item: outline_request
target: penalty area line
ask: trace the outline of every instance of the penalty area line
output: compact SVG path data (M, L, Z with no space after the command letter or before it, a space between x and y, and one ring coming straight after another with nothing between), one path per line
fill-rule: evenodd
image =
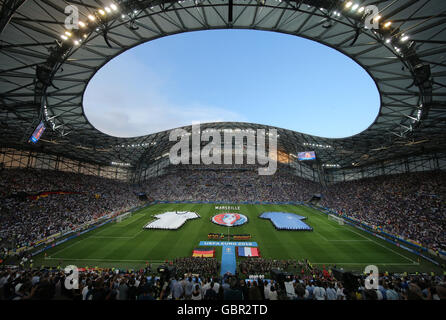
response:
M156 263L163 262L165 261L151 260L132 260L112 259L86 259L68 258L45 258L48 260L52 260L71 261L88 261L107 262L147 262Z
M351 263L333 262L329 262L323 263L321 262L317 263L311 262L311 264L320 265L361 265L402 265L408 266L409 265L419 265L419 263L370 263L372 262L366 263Z
M375 240L359 233L355 231L349 229L345 229L350 231L356 234L366 239L367 239L372 242L388 250L412 262L412 264L417 264L417 262L398 252L381 244Z

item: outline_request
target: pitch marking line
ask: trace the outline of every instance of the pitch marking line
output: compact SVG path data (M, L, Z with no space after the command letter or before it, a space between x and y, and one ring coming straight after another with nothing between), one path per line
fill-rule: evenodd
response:
M332 242L367 242L371 240L366 239L368 240L359 240L355 239L347 240L349 239L345 240L347 239L341 240L334 240L328 239L324 236L318 231L315 232L322 237L325 241Z
M358 235L369 241L373 242L378 245L400 256L406 259L407 260L412 262L412 264L417 265L418 263L411 259L403 255L398 252L379 243L373 239L367 237L355 231L351 230L348 228L342 228L345 230L349 231ZM317 234L321 235L326 241L330 241L319 233ZM322 215L324 213L320 212L318 212ZM337 226L340 228L341 228L341 226Z
M111 259L93 259L95 258L87 259L67 258L59 258L61 259L55 258L48 258L45 260L51 260L70 261L87 261L106 262L140 262L159 263L165 263L165 260L152 260L148 259L144 260L131 260Z
M352 239L354 240L328 240L326 241L335 242L369 242L369 240L358 240Z
M68 246L65 247L59 250L55 253L52 256L54 256L67 249L72 247L77 244L81 242L79 241L74 241L73 243ZM51 255L50 257L45 258L48 259L56 259L56 260L59 258L51 258Z
M137 234L138 235L145 230L142 230L138 232L133 236L126 236L122 237L108 236L94 236L92 235L83 239L79 240L68 246L58 251L54 254L51 256L54 256L67 249L83 241L91 238L94 239L131 239L136 238ZM71 240L75 240L77 239L73 239ZM56 259L58 258L53 258Z
M371 263L372 262L366 263L347 263L337 262L333 262L321 263L323 262L317 263L311 262L311 264L320 265L372 265L370 264L379 265L413 265L410 263L375 263L377 262ZM419 263L416 263L414 264L419 265Z
M68 258L47 258L47 260L52 260L71 261L99 261L108 262L106 261L113 262L145 262L150 260L129 260L111 259L86 259Z
M88 238L101 239L131 239L135 237L129 236L121 236L123 237L115 236L92 236Z
M137 237L140 233L144 231L144 229L138 232L133 236L124 236L120 237L110 236L98 236L96 235L102 232L107 229L102 229L104 230L99 230L95 233L88 236L83 239L77 239L78 240L66 247L61 249L51 256L55 256L60 253L67 249L72 247L77 244L85 240L92 238L96 238L101 239L99 238L108 239L132 239ZM76 240L76 239L72 239L68 241L72 241ZM61 260L63 259L56 258L53 259L58 259ZM54 258L46 258L48 259L52 259Z
M373 242L378 245L400 256L412 262L412 264L416 264L418 263L413 260L392 249L387 247L382 244L379 243L373 239L367 237L355 231L348 229L347 230L359 235L364 238L369 240L369 241Z

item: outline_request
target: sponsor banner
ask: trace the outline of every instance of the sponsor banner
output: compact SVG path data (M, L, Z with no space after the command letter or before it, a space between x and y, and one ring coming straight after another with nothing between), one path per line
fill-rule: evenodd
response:
M200 241L199 245L202 246L238 246L238 247L242 246L246 246L257 247L258 246L257 242L247 242L227 241Z
M438 266L439 265L441 264L436 261L424 255L420 254L421 257L425 259Z
M26 246L22 247L21 247L16 250L16 253L20 253L27 250L29 248Z
M388 240L386 238L378 234L375 234L375 236L383 240Z
M46 248L42 248L38 250L33 253L32 252L32 256L37 255L41 253L46 250Z

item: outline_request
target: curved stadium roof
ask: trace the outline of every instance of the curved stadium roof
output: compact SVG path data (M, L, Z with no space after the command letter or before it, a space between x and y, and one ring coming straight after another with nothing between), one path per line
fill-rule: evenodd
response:
M83 109L83 95L89 81L103 65L126 50L153 39L187 31L232 28L275 31L312 39L342 52L360 64L376 82L381 98L380 112L374 123L365 131L349 138L337 139L322 138L278 128L279 148L285 152L294 153L310 148L312 144L332 147L318 149L318 158L324 163L338 163L344 168L352 167L352 163L360 166L379 161L418 154L444 151L446 147L446 6L445 0L355 1L319 0L282 1L270 0L206 0L184 1L114 0L119 10L101 13L97 11L110 5L111 1L85 0L3 0L0 15L1 46L0 53L0 97L1 101L0 130L2 146L58 154L92 163L109 164L113 161L130 163L135 166L140 162L150 162L168 151L173 142L169 142L167 131L135 138L116 138L100 132L88 122ZM65 33L66 5L75 5L79 10L80 18L86 25L61 38ZM367 29L364 22L369 18L361 8L370 4L377 6L380 11L379 29ZM209 128L269 128L258 124L222 122L202 125L202 130ZM41 118L48 128L39 144L31 145L26 142ZM293 62L293 52L281 52L282 56ZM94 22L87 17L94 16Z

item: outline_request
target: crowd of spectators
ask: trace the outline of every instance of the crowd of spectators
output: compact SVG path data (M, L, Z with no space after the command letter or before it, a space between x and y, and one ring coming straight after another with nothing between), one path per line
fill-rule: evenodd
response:
M216 258L199 257L201 258L195 257L186 257L182 258L176 258L174 261L174 265L176 266L177 274L182 276L189 273L196 274L200 274L204 276L209 277L216 275L218 272L219 267L219 263Z
M355 275L347 278L345 274L335 275L334 269L316 268L306 261L300 261L287 264L299 271L287 275L287 279L244 279L237 275L226 274L222 277L216 276L208 277L198 274L172 275L167 278L159 277L148 268L139 270L101 269L80 270L78 288L67 289L65 285L67 275L63 271L50 269L4 268L0 270L0 300L195 300L446 300L446 276L419 274L410 275L390 273L380 274L378 289L365 289L365 275Z
M30 245L39 240L59 232L70 230L85 223L114 212L120 212L135 207L139 203L129 184L100 177L49 170L9 169L0 171L0 241L1 247L10 249ZM35 198L35 196L44 192L66 192L66 194L49 194Z
M264 274L268 272L273 269L281 269L286 270L289 266L294 266L298 263L294 260L282 260L268 259L260 257L249 257L251 258L244 259L239 265L240 272L247 275L251 274Z
M439 250L446 251L446 172L431 172L407 173L402 174L376 177L359 180L338 183L329 186L323 193L321 204L339 213L356 219L376 227L380 227L388 233L415 241L435 251Z
M164 175L152 178L147 181L147 195L155 200L164 201L223 201L231 203L263 201L279 202L296 201L306 201L310 199L313 194L319 190L320 186L316 183L285 172L279 171L275 174L262 176L255 170L199 170L180 170Z

